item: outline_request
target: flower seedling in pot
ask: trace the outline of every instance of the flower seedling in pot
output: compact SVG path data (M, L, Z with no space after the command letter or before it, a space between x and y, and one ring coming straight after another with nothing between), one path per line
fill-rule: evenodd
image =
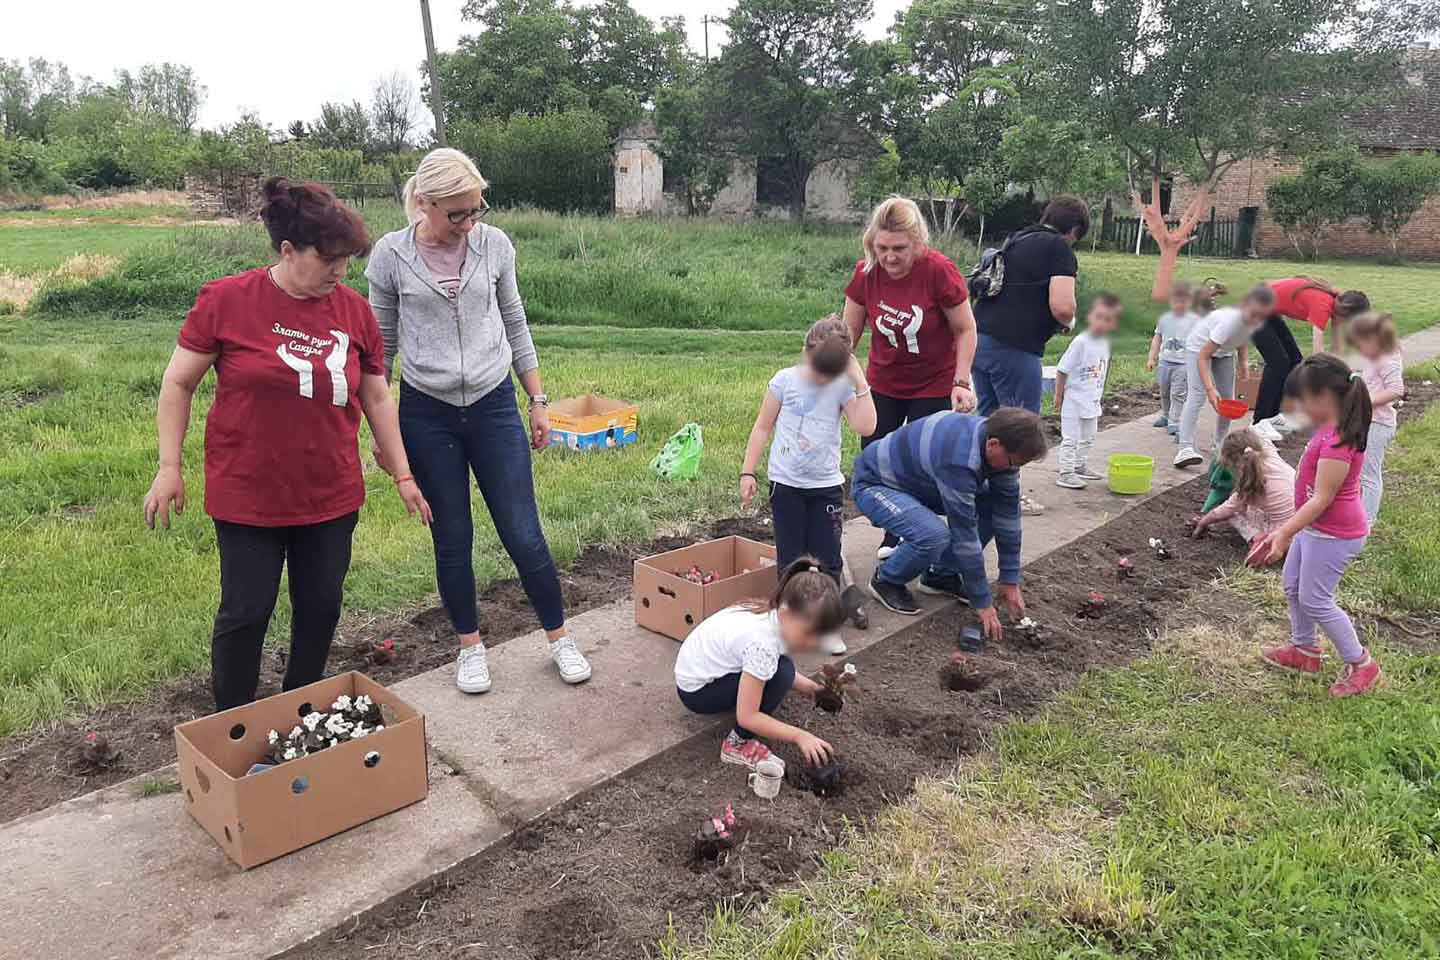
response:
M1117 575L1119 579L1126 580L1132 578L1135 572L1135 565L1129 556L1121 556L1117 563Z
M348 695L340 695L327 712L313 711L303 716L287 735L273 729L268 732L269 751L264 757L261 763L275 765L309 755L351 740L357 740L384 730L386 718L385 713L369 695L362 695L353 698Z
M1157 558L1163 560L1167 560L1171 557L1163 539L1156 537L1149 538L1149 546L1154 551Z
M715 582L718 578L717 574L713 571L704 571L697 565L693 565L688 571L675 571L675 575L683 578L697 585L707 585Z
M714 861L734 846L737 822L735 813L731 804L727 804L719 815L710 817L703 822L693 838L693 855L696 860Z
M837 758L830 763L817 767L802 766L797 773L797 781L800 788L806 790L821 798L835 797L844 792L847 764Z
M848 686L851 697L860 692L856 679L857 669L853 663L846 663L842 668L828 663L820 668L819 682L822 688L814 696L816 706L829 713L839 712L843 708Z

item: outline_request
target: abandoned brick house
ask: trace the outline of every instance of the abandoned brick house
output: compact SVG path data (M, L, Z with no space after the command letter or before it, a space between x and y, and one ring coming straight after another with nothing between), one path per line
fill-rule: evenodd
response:
M665 177L664 164L657 150L660 134L652 122L644 121L623 130L616 144L614 162L615 212L618 217L685 214L685 203ZM787 218L789 201L788 185L763 158L757 161L736 160L728 184L716 195L710 214L730 218L766 217ZM864 165L859 161L833 161L821 164L809 177L805 192L805 217L820 221L859 222L865 213L852 201L853 185Z
M1382 102L1352 114L1343 121L1346 138L1368 156L1381 157L1402 153L1440 150L1440 49L1413 48L1407 56L1402 84ZM1215 217L1253 223L1253 253L1261 257L1292 254L1292 243L1268 215L1265 190L1274 178L1299 171L1300 161L1295 158L1271 155L1244 160L1231 167L1219 185L1213 204ZM1400 233L1401 255L1414 260L1440 260L1440 198L1431 198ZM1362 219L1352 219L1331 229L1322 244L1323 253L1330 256L1377 257L1391 253L1386 236L1370 232ZM1192 195L1193 186L1182 181L1176 185L1168 210L1179 213ZM1241 235L1252 233L1242 227Z

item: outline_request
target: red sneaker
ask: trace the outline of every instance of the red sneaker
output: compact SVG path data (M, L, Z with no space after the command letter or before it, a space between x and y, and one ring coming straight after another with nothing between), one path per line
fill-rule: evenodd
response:
M1322 654L1317 650L1311 651L1292 644L1286 644L1268 648L1262 651L1262 658L1270 665L1306 673L1315 674L1320 672L1322 665Z
M1333 697L1340 698L1363 694L1371 690L1378 682L1382 673L1380 666L1367 653L1365 660L1357 664L1346 664L1337 682L1331 686L1330 692Z
M722 762L738 765L754 770L757 764L772 757L771 751L759 739L742 739L731 733L722 743L720 758Z

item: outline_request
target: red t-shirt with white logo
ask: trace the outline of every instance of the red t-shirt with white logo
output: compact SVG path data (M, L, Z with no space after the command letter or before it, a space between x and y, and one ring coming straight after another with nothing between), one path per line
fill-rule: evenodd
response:
M845 292L847 298L864 307L871 334L867 378L876 393L902 399L948 397L952 391L956 367L955 340L944 311L969 299L965 281L953 262L941 253L930 248L917 259L909 275L896 281L879 264L867 271L861 260Z
M276 286L265 267L205 284L177 337L182 349L214 355L217 384L205 431L205 510L213 518L241 524L269 527L315 524L357 511L366 498L357 441L362 411L358 391L363 374L384 375L384 342L367 300L341 284L325 297L297 300Z

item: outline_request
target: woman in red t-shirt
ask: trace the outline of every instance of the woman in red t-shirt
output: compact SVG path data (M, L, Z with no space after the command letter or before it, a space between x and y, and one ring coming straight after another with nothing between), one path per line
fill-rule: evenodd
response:
M868 328L871 332L867 371L877 413L875 432L862 440L862 447L875 442L907 423L944 410L972 411L977 403L971 382L971 367L977 344L976 325L964 279L952 261L929 246L929 228L917 204L907 198L891 197L875 207L862 240L865 253L845 291L844 318L855 346ZM882 554L898 542L887 534Z
M1254 423L1269 421L1270 426L1281 431L1291 428L1281 413L1285 383L1291 371L1301 363L1302 355L1297 343L1286 323L1287 319L1306 322L1312 326L1312 353L1325 352L1325 333L1328 327L1332 335L1332 353L1342 353L1342 326L1351 318L1370 309L1368 297L1360 291L1340 291L1324 280L1307 276L1298 276L1269 282L1276 296L1275 309L1265 324L1253 335L1253 342L1266 363L1254 411Z
M369 423L408 511L429 523L431 511L411 476L384 370L383 338L366 299L342 284L351 256L365 256L371 246L363 220L323 185L273 178L264 185L263 220L279 258L276 264L206 283L186 319L162 381L157 416L160 467L145 500L146 523L169 528L171 507L178 516L186 505L181 456L194 393L209 369L216 369L216 394L205 423L205 510L214 520L220 563L221 598L212 633L212 682L218 711L242 705L255 699L264 638L278 594L282 567L288 566L293 632L283 689L291 689L322 679L341 608L343 583L350 561L352 535L366 494L357 441L362 414Z

